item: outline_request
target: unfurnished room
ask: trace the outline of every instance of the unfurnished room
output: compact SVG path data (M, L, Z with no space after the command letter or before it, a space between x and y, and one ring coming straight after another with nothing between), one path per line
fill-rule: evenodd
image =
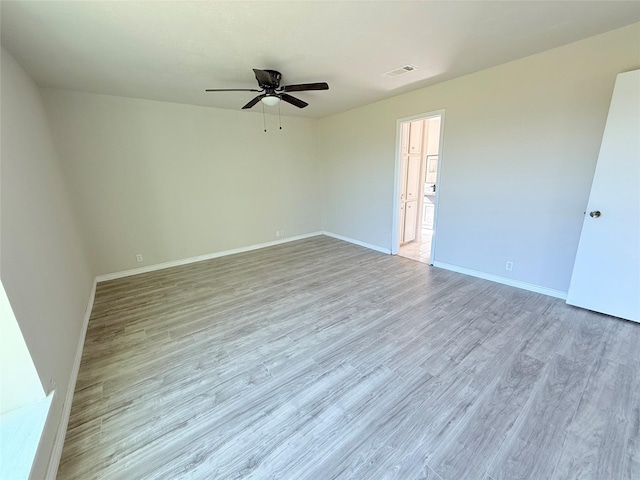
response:
M177 479L379 480L640 480L640 1L153 1L60 1L0 0L0 478L4 480Z

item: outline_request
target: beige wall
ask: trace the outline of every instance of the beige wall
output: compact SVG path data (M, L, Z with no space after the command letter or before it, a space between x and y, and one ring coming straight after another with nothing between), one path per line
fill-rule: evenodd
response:
M326 181L323 204L324 229L384 248L391 248L394 189L396 119L442 109L446 110L437 230L436 260L442 262L563 292L567 290L588 196L616 74L640 67L640 23L513 62L336 115L322 119L319 128L320 156ZM513 272L505 272L506 260L514 262Z
M278 117L267 116L267 134L263 130L262 113L226 110L56 90L44 90L43 95L74 205L87 243L91 248L91 261L99 275L276 240L275 231L283 228L287 237L321 230L321 181L316 152L316 119L283 117L283 130L278 130ZM136 253L143 253L144 263L135 263Z
M61 418L63 405L81 332L82 323L92 285L94 274L89 267L67 197L67 189L62 177L38 90L26 73L3 48L1 60L2 75L1 92L1 174L0 178L1 214L1 279L45 391L49 392L54 381L56 385L56 393L31 478L43 478L53 445L55 434Z

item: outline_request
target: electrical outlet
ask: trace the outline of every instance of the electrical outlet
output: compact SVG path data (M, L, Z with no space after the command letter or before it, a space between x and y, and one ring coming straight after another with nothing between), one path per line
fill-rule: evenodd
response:
M276 238L280 238L285 236L285 230L281 229L276 231Z
M514 270L513 269L513 262L511 261L507 261L506 263L505 270L510 271Z
M136 262L140 263L141 262L143 261L143 255L141 254L136 254L135 259L136 257Z

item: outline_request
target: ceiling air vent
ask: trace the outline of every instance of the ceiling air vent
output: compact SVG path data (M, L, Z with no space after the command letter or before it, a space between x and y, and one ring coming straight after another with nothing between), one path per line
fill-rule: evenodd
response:
M390 77L394 77L411 72L417 69L418 67L412 64L408 64L388 72L384 74L385 76Z

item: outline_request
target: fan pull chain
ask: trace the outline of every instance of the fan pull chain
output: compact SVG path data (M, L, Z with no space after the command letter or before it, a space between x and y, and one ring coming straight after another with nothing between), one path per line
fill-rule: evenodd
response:
M280 106L281 102L278 102L278 107L279 125L279 130L282 130L281 117L281 111Z
M267 132L266 125L265 111L264 107L264 103L260 102L262 103L263 122L264 131L265 133Z

